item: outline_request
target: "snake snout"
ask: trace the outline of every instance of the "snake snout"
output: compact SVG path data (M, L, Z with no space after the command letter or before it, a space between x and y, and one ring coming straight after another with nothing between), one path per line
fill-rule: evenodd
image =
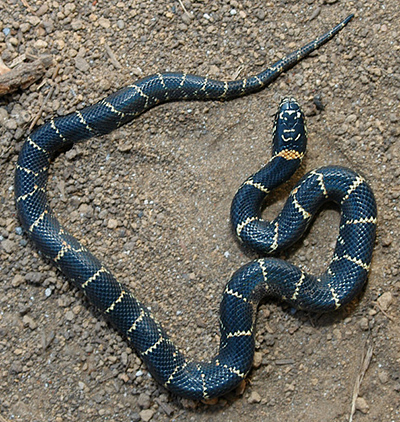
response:
M300 107L297 101L294 97L285 97L281 102L279 107L282 109L286 109L295 108L300 109Z
M301 119L304 121L304 115L299 104L293 97L289 97L282 100L279 107L279 113L278 111L279 116L278 118L282 120L288 127L296 123Z

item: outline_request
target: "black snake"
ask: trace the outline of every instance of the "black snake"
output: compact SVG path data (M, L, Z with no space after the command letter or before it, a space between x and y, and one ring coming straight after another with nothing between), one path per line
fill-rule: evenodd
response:
M287 100L282 103L276 118L272 159L267 166L247 180L239 190L232 204L231 217L237 236L252 247L263 252L275 252L296 240L305 229L320 205L328 199L340 203L342 216L335 254L327 271L321 277L315 277L286 262L272 258L259 259L239 269L226 286L221 305L221 340L218 354L209 362L188 361L172 342L146 306L142 305L124 285L117 281L108 269L59 224L49 205L46 193L49 166L55 153L66 145L111 132L157 104L180 100L212 100L231 99L258 91L267 86L280 75L330 39L352 19L351 15L329 32L279 61L258 75L245 79L227 82L181 73L166 73L149 76L113 94L94 105L61 118L52 119L29 135L19 155L15 178L15 195L18 214L24 228L41 253L52 260L74 285L82 289L92 303L106 315L116 328L122 332L145 362L153 377L171 391L182 396L194 399L212 398L228 392L246 377L252 365L254 350L254 329L257 304L265 296L283 298L294 306L313 311L329 311L343 305L353 298L364 284L370 263L375 231L376 209L373 194L363 178L351 171L337 167L328 167L309 173L293 191L280 215L271 223L260 220L260 205L268 192L288 178L298 166L305 150L306 136L303 114L295 100Z

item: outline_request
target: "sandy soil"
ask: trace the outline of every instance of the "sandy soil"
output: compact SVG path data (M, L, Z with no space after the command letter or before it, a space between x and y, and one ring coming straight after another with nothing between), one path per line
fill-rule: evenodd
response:
M353 421L400 421L400 339L399 300L400 94L400 14L395 1L199 1L104 1L76 2L0 0L0 53L6 65L22 55L52 54L56 63L41 80L27 88L0 99L0 205L0 421L230 421L343 422L349 420L355 388L362 370L361 360L368 349L373 353L360 387ZM108 136L77 145L54 161L49 186L51 203L61 220L150 307L180 347L192 358L212 357L218 346L218 307L223 288L232 272L251 259L233 239L229 222L230 203L241 182L269 159L273 116L282 97L294 95L306 110L310 145L305 161L293 180L273 194L266 207L265 218L276 216L293 184L307 171L326 164L343 164L363 173L370 182L378 200L379 220L375 252L367 288L357 301L336 314L317 315L294 311L286 305L269 302L260 305L257 329L257 361L243 393L234 392L212 404L196 403L174 397L155 382L132 349L64 278L38 255L19 226L13 202L13 176L16 159L31 121L43 106L40 124L50 117L85 107L140 77L160 71L178 70L225 79L250 75L325 32L353 11L355 19L332 41L258 94L226 103L179 103L162 105ZM333 206L321 212L306 237L282 257L316 274L327 267L337 235L339 214ZM315 107L316 98L323 102L323 111Z

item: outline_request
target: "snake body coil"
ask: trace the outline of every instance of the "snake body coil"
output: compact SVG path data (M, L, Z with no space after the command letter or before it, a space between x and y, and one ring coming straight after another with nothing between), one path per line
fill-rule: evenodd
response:
M211 398L228 392L244 379L251 367L254 351L254 329L257 304L264 295L284 298L295 306L310 310L327 311L336 308L352 299L364 283L370 263L375 230L376 208L372 192L363 179L352 171L335 167L329 167L312 172L304 178L291 194L283 211L272 223L261 221L258 209L266 194L289 177L298 166L305 150L306 136L303 114L295 101L289 100L283 102L277 115L275 126L273 157L268 165L245 182L234 199L231 211L232 222L239 238L261 252L273 252L295 241L305 229L320 205L327 200L334 200L341 205L342 217L336 250L328 270L319 278L307 274L291 264L273 258L256 260L237 271L226 287L221 304L221 340L219 354L209 362L194 362L186 360L145 306L140 303L126 287L116 280L108 269L60 225L49 205L46 193L49 166L54 153L66 145L111 132L157 104L179 100L208 100L231 99L261 90L284 72L330 39L351 20L350 16L328 33L276 63L265 71L248 79L230 82L223 82L181 73L168 73L149 76L123 89L94 105L61 118L53 119L33 132L24 143L18 159L15 180L15 193L17 210L21 223L36 246L46 257L50 258L72 283L82 289L93 304L106 315L116 328L124 334L145 362L155 379L175 394L194 399Z

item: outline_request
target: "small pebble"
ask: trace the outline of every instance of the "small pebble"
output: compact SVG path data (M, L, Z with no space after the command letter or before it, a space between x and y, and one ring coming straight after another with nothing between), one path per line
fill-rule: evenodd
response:
M111 229L115 229L117 228L119 224L117 220L113 219L109 219L107 224L107 228Z
M122 373L120 374L119 374L118 378L121 379L124 383L128 383L130 379L128 375L126 373Z
M393 296L391 292L386 292L382 294L377 300L379 306L383 311L387 311L390 306L393 302Z
M31 14L28 14L26 18L27 22L29 22L32 26L36 26L39 25L40 21L41 21L39 17L35 15Z
M75 65L79 71L86 72L90 69L90 66L86 60L82 57L81 56L77 56L75 59Z
M261 366L263 355L261 352L255 352L254 354L253 363L253 367L255 368L259 368Z
M146 409L148 409L150 406L150 397L149 395L145 393L141 393L139 396L138 400L138 404L141 408Z
M25 280L30 283L37 284L41 283L44 277L44 274L41 272L27 272L29 273L25 274Z
M23 323L25 327L29 327L31 330L35 330L36 329L38 325L32 318L27 315L24 315L23 318Z
M193 19L190 14L189 14L185 12L186 13L183 13L181 17L183 22L187 25L189 25L192 19Z
M142 421L147 422L151 420L155 412L154 410L150 409L145 409L147 410L142 410L139 414L141 418Z
M387 371L383 370L382 370L378 372L378 377L380 381L382 384L386 384L389 380L389 375Z
M109 19L102 17L101 16L98 20L99 25L106 29L110 28L111 24Z
M9 117L9 115L6 109L4 108L0 108L0 125L4 125L7 121Z
M368 413L369 409L369 407L365 399L361 397L358 397L356 400L356 409L360 411L360 412L364 414Z
M36 40L34 44L35 48L39 50L44 50L48 47L48 43L44 40L38 39L40 40Z
M141 418L139 414L137 413L133 413L130 417L130 422L140 422Z
M251 403L260 403L261 401L261 397L258 392L254 391L249 395L248 402Z
M11 282L11 285L14 287L18 287L22 284L23 284L25 279L20 274L16 274L13 278Z
M65 315L66 320L71 321L73 321L75 318L75 314L70 310L68 310Z
M83 23L80 19L76 19L71 22L71 26L74 31L76 31L82 29L84 27Z
M36 16L40 17L44 15L48 12L48 5L47 3L43 3L36 12Z
M9 130L13 130L17 129L18 125L16 120L14 119L9 119L4 122L4 126Z
M361 330L366 331L369 329L369 323L368 318L364 317L362 318L361 318L359 322L359 327L360 325Z

